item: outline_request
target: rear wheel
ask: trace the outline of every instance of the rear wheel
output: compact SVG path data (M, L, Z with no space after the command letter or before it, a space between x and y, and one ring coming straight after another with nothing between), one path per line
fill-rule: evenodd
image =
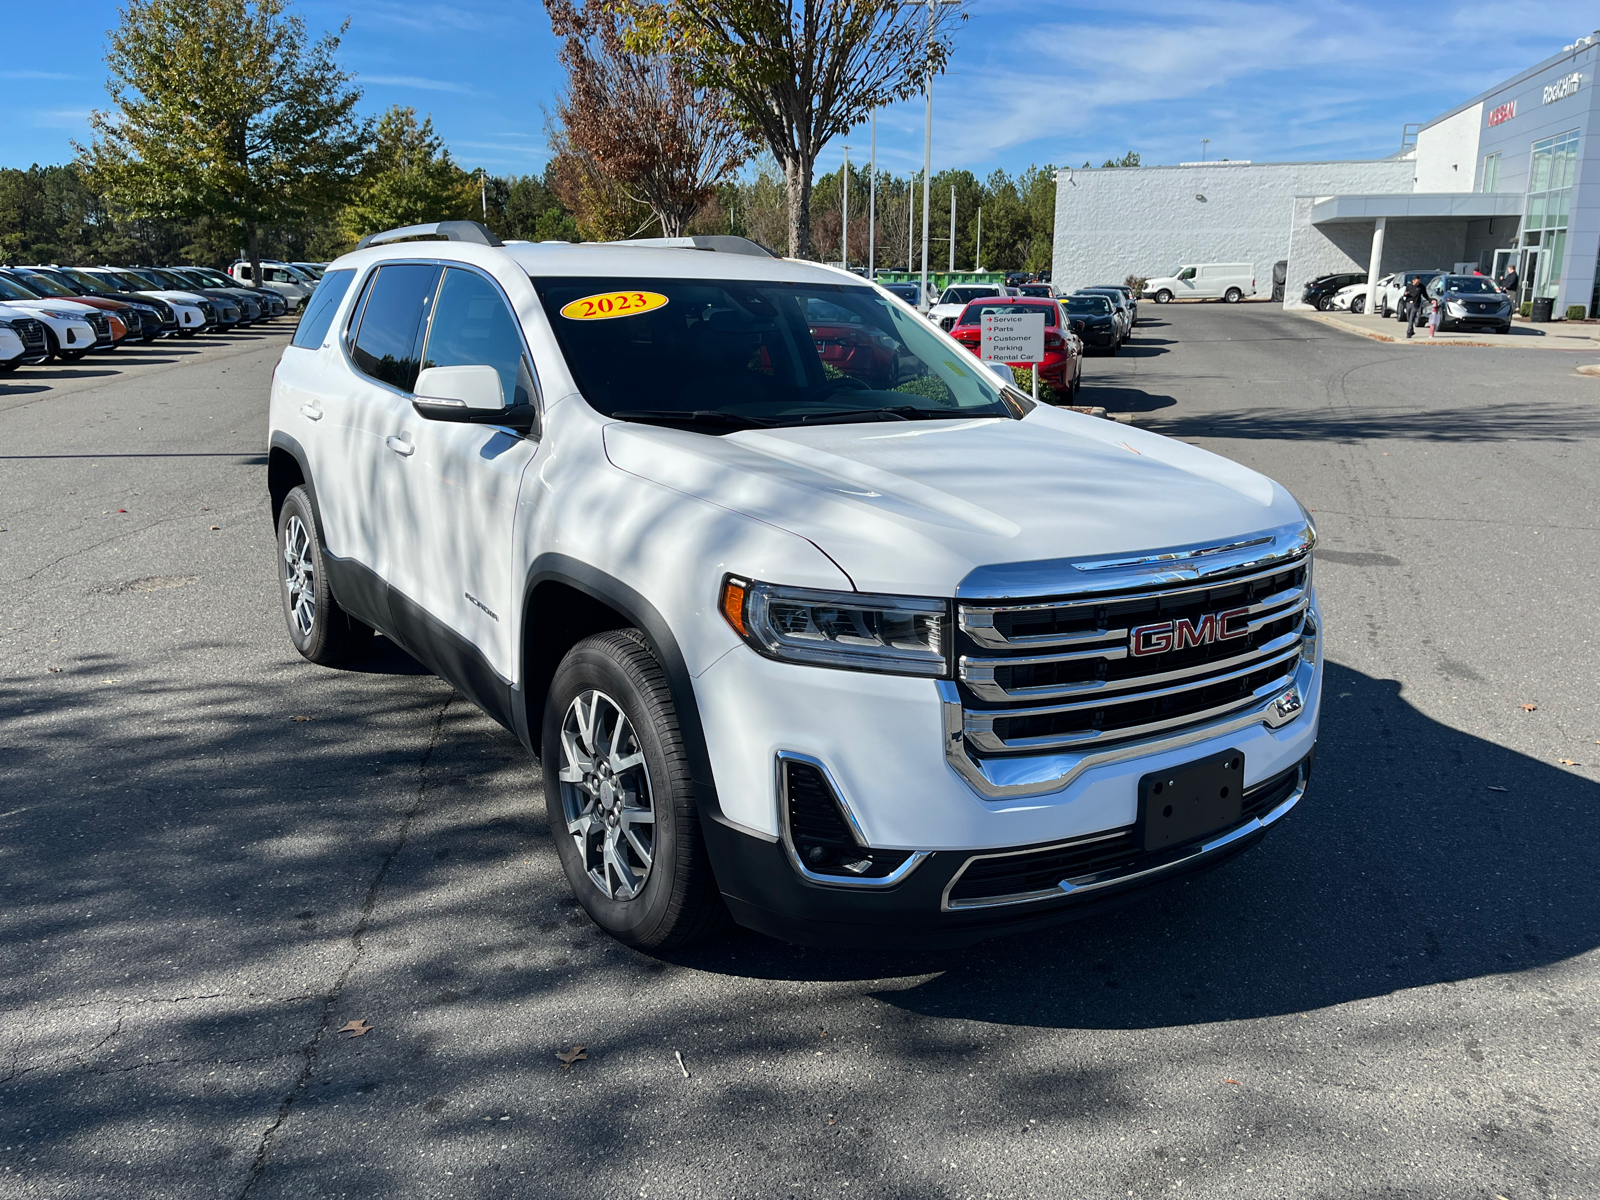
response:
M1353 314L1360 314L1364 312L1365 306L1365 296L1357 296L1351 302L1349 311Z
M664 672L637 629L623 629L590 636L570 650L557 670L546 701L541 752L548 817L564 871L576 897L595 922L618 940L640 947L663 949L695 941L720 922L725 911L718 895L699 824L686 751Z
M1226 303L1233 304L1240 302L1242 298L1242 291L1238 288L1228 288L1223 298Z
M285 618L294 647L307 659L320 665L331 665L357 657L369 647L374 630L346 614L331 593L310 494L303 485L291 490L283 503L278 522L279 579Z
M1154 298L1156 303L1161 304L1165 304L1170 303L1173 299L1173 295L1169 290L1163 289L1157 292Z

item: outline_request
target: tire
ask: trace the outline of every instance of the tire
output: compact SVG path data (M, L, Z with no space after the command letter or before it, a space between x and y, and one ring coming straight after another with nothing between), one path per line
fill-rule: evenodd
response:
M1316 306L1319 311L1326 312L1331 311L1333 307L1331 298L1324 296L1318 300Z
M1512 331L1512 325L1508 323L1497 328L1496 332L1503 335L1509 335Z
M331 593L314 508L308 491L303 485L293 488L285 499L279 514L277 541L280 587L286 623L292 642L303 657L320 665L332 665L354 659L369 648L374 630L346 614Z
M1365 296L1358 296L1351 301L1350 308L1350 313L1358 315L1364 313L1365 307Z
M1173 294L1168 290L1162 289L1155 294L1154 299L1157 304L1165 304L1170 303L1173 299Z
M557 669L546 700L541 745L547 814L561 863L576 898L597 925L624 944L651 949L677 948L703 937L725 919L700 828L687 754L664 672L637 629L620 629L591 636L570 649Z
M1226 303L1233 304L1239 303L1242 298L1242 291L1237 288L1228 288L1223 298Z
M1384 319L1388 319L1392 314L1385 299L1379 301L1378 315Z

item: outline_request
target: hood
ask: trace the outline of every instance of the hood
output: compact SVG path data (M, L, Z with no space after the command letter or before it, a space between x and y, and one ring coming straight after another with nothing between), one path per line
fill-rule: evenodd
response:
M167 289L147 289L138 294L155 297L166 301L195 306L204 298L192 292Z
M982 566L1120 554L1235 538L1304 519L1296 501L1275 482L1228 460L1183 443L1099 418L1039 406L1022 421L1008 419L858 424L749 431L720 436L621 422L605 425L607 456L616 467L806 537L836 562L860 591L949 596L969 573Z

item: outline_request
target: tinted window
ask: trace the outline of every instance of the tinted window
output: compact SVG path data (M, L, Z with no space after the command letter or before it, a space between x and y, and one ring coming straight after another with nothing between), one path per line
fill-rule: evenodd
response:
M1462 293L1490 293L1499 291L1487 278L1471 276L1445 276L1444 285L1449 290Z
M1015 415L1002 399L997 379L968 356L957 354L924 320L866 286L721 280L613 279L534 279L569 368L586 401L601 413L628 419L663 420L681 412L709 431L727 432L745 425L795 425L822 420L944 418ZM588 301L618 295L646 295L649 307L627 315L595 319Z
M1067 312L1072 315L1108 315L1112 312L1110 301L1103 297L1087 296L1074 296L1068 298L1065 302Z
M446 270L428 335L423 367L492 365L500 375L506 404L533 404L532 377L526 363L519 326L503 298L490 282L473 272L454 268Z
M976 299L1000 295L999 287L968 287L949 288L940 298L940 303L945 304L968 303Z
M0 275L0 299L21 301L26 300L36 300L40 298L37 294L18 283Z
M419 370L417 347L422 323L436 292L441 270L438 266L419 264L394 264L381 267L369 287L351 353L357 367L369 376L408 392L412 389Z
M317 348L322 344L337 310L355 275L354 269L343 269L329 273L319 285L307 304L292 340L294 346L311 349Z

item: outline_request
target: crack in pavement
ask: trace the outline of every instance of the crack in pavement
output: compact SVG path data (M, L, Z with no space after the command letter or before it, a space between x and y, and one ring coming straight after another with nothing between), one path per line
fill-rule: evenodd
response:
M301 1050L305 1061L297 1078L282 1102L274 1120L264 1133L238 1200L244 1200L264 1176L268 1159L279 1132L289 1118L296 1099L309 1083L317 1067L321 1043L330 1028L342 991L364 954L364 936L370 925L378 896L384 881L407 842L410 829L424 806L428 788L427 767L438 744L447 712L457 694L452 690L439 709L427 746L418 763L418 785L416 797L401 821L396 842L384 858L366 893L357 923L350 936L352 952L344 968L323 1000L323 1011L311 1040Z

